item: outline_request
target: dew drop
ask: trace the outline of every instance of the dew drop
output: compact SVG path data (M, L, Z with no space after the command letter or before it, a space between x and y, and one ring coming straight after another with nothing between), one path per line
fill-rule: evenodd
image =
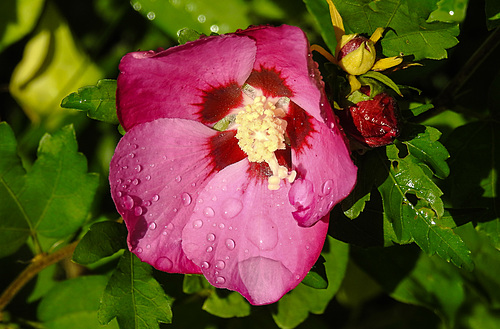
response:
M222 211L222 215L223 217L228 219L233 218L239 214L243 208L243 205L241 201L237 199L233 198L228 198L230 199L227 199L223 202L221 207Z
M210 218L215 216L215 211L210 207L206 207L203 212L205 216L205 217L209 217Z
M264 217L257 217L252 221L247 224L248 239L257 247L261 250L266 250L268 251L274 249L278 242L278 229L276 224L271 220Z
M186 206L190 205L192 201L192 197L188 193L184 192L182 195L182 200L184 205Z
M218 260L215 265L216 268L220 270L224 269L226 265L224 261L220 260Z
M149 229L154 230L156 229L157 225L155 222L153 222L149 225Z
M211 246L209 246L206 250L206 252L212 252L213 251L213 247Z
M175 214L178 210L177 208L173 208L172 210Z
M122 196L122 192L120 191L118 191L117 194L118 197L121 197Z
M181 176L177 176L175 179L175 181L179 183L180 181L181 183L182 177Z
M134 207L134 202L132 198L128 195L126 195L122 200L124 208L128 210L132 209L133 205Z
M162 271L169 271L172 269L173 263L169 258L165 257L160 257L156 260L155 264L155 268L156 268Z
M163 230L162 235L166 236L168 234L165 230L164 232Z
M220 276L219 275L216 279L216 284L223 284L227 281L226 280L224 277Z
M123 168L122 169L126 170L127 168L128 170L128 166L126 165L121 167Z
M210 264L209 263L205 261L205 263L204 261L201 265L202 268L207 268L207 270L210 266Z
M218 229L224 229L225 227L226 226L222 223L220 223L218 227L220 228Z
M142 166L141 165L137 165L134 169L138 172L140 172L142 170Z
M143 251L144 250L140 247L136 249L137 254L138 253L142 253Z
M322 191L323 195L327 195L331 193L333 185L333 181L332 180L328 180L323 184L322 189Z
M160 195L157 194L153 195L152 200L153 201L155 202L159 200L159 196Z
M210 233L208 234L207 235L207 240L209 241L213 241L217 238L216 237L214 234Z
M227 239L225 242L226 246L229 250L233 250L235 247L235 241L232 239Z
M138 206L134 208L134 212L135 216L141 216L143 212L143 211L142 207Z
M151 177L152 176L148 175L144 178L149 181L151 178Z
M140 180L136 178L136 180L135 178L132 182L132 184L136 186L139 185L140 181Z
M199 219L198 219L194 221L193 224L193 228L201 228L203 225L203 221Z

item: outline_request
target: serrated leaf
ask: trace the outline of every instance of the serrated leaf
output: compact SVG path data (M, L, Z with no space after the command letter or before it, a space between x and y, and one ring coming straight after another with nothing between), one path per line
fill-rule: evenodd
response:
M299 285L293 290L281 298L278 302L276 311L272 315L277 325L281 328L294 328L306 319L310 313L316 314L320 314L324 312L328 304L338 290L344 276L347 266L349 249L348 245L344 243L327 236L322 254L325 260L325 265L329 284L327 289L315 289L302 284Z
M407 147L410 154L424 163L428 164L433 170L436 177L443 179L449 175L450 170L446 161L449 157L449 154L445 147L438 141L441 135L441 132L435 128L429 126L425 126L425 130L422 132L417 132L422 126L413 125L415 126L407 125L406 129L414 131L409 134L413 133L417 134L411 139L403 142Z
M73 254L73 261L85 265L94 263L105 257L111 256L112 255L121 249L127 248L126 240L127 232L125 225L115 222L105 221L107 222L102 222L94 223L87 232L77 246Z
M115 100L117 84L116 80L108 79L103 79L98 81L96 85L79 88L77 92L72 93L64 98L61 103L61 107L66 108L86 111L89 118L112 124L117 124L119 123L116 112L116 100Z
M460 237L453 232L452 228L444 226L440 219L444 213L444 207L441 198L442 192L432 180L432 173L423 166L419 159L409 154L403 158L399 157L399 149L394 145L389 145L387 149L387 156L392 164L387 168L388 176L385 182L379 188L383 202L385 215L393 225L399 243L405 243L413 241L424 251L430 255L437 254L444 259L451 262L457 266L471 270L473 266L469 250ZM418 202L411 200L411 195L417 198Z
M87 217L98 185L98 175L87 173L87 163L85 158L82 154L77 152L77 145L73 127L68 125L52 135L47 134L41 139L37 154L37 159L30 170L26 174L16 154L16 143L10 127L5 123L0 123L0 177L1 181L0 194L2 201L0 207L0 255L4 256L13 252L23 244L28 236L37 234L52 238L63 238L77 231Z
M105 276L99 276L84 276L73 279L60 282L56 284L42 300L38 307L37 314L39 320L43 322L43 327L49 329L63 329L70 328L79 329L118 328L118 324L114 321L104 327L97 322L97 311L99 307L100 298L104 290L108 278ZM77 302L75 302L75 296L77 296Z
M436 1L406 0L395 0L375 1L365 0L361 1L333 0L342 17L347 33L363 33L369 36L379 27L384 27L387 31L380 42L385 56L413 55L417 61L425 58L434 59L442 59L447 58L446 49L453 47L458 43L456 37L459 33L459 28L457 24L453 24L440 22L428 23L427 20L430 14L436 7ZM312 8L322 6L323 10L322 14L317 10L309 10L317 20L323 35L331 34L331 22L326 14L327 10L324 4L325 0L307 0L308 8ZM332 51L336 48L330 48Z
M152 267L149 265L140 261L134 254L126 251L120 260L107 285L103 295L98 313L98 317L101 324L107 324L114 318L116 318L121 329L146 329L159 328L159 322L164 323L170 323L172 319L171 302L170 298L166 295L160 285L152 275Z

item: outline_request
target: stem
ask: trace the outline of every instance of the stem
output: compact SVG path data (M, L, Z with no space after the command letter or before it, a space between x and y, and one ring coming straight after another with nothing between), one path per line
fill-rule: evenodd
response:
M495 49L500 43L500 28L496 28L473 54L444 90L439 95L434 101L435 109L427 112L419 116L419 120L423 120L440 113L448 109L454 105L455 101L455 96L483 62Z
M31 264L27 266L9 286L5 290L0 297L0 321L2 321L2 317L1 313L3 310L23 287L35 276L41 271L47 267L71 255L74 251L79 241L75 241L51 254L41 254L34 257Z

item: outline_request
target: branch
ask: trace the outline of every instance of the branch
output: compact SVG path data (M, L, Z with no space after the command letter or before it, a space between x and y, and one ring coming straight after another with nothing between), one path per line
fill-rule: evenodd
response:
M0 323L2 320L2 311L22 288L35 276L41 271L47 267L73 254L75 248L79 241L75 241L51 254L41 254L33 258L32 263L23 270L18 276L5 290L0 297Z

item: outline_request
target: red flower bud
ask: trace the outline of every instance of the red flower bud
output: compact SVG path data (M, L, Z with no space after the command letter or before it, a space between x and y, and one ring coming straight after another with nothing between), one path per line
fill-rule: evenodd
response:
M393 142L399 134L397 113L398 109L397 103L393 97L384 92L377 95L372 100L361 101L356 104L342 110L338 111L340 122L346 133L353 139L365 146L376 147L387 145ZM369 91L364 93L369 94Z

